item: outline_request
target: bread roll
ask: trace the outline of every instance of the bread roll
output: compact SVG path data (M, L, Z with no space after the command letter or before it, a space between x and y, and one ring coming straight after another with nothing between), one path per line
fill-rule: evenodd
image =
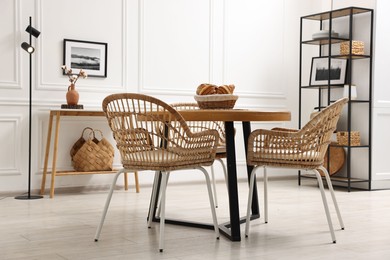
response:
M203 83L198 86L196 92L197 95L204 95L223 94L233 94L235 87L233 84L229 85L223 85L218 87L218 86L211 84L207 83Z
M232 85L227 85L227 87L229 90L230 94L233 94L235 87L235 85L231 84Z
M229 88L225 85L221 86L219 86L217 90L217 94L231 94Z
M233 85L223 85L219 87L218 86L217 93L220 94L233 94L235 86Z
M196 94L201 95L208 95L215 94L217 89L217 86L212 84L208 84L204 83L204 84L199 85L197 89Z

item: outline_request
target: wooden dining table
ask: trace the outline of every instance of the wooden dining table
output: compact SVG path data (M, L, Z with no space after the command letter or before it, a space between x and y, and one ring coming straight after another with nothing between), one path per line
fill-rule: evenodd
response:
M229 221L219 225L220 233L232 241L241 241L240 228L240 224L245 222L245 216L240 219L236 160L235 137L234 122L241 122L243 129L243 135L245 146L245 151L247 151L247 143L248 137L251 132L251 122L276 121L291 121L291 113L287 111L257 110L241 109L200 109L196 110L180 110L179 112L186 121L221 121L225 122L226 140L227 179L229 208ZM208 224L169 219L165 219L165 223L195 227L199 228L214 229L213 224ZM253 198L251 209L251 220L260 217L259 205L257 197L257 190L255 185L254 189ZM153 221L159 222L158 215L156 217L157 199L156 204L151 206L153 207L152 214ZM251 171L253 167L247 166L248 182ZM155 181L161 182L161 178ZM158 190L155 194L159 194Z

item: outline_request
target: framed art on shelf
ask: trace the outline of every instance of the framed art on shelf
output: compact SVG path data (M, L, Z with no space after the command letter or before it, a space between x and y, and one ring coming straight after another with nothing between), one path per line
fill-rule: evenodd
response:
M107 43L95 42L78 40L68 39L64 39L63 46L63 64L72 69L72 74L78 74L81 68L87 73L89 77L107 77Z
M330 72L329 69L329 57L313 57L312 60L310 79L310 86L324 85L328 85L328 79L330 79L330 84L338 84L342 85L345 84L347 65L347 60L345 59L334 58L330 58Z

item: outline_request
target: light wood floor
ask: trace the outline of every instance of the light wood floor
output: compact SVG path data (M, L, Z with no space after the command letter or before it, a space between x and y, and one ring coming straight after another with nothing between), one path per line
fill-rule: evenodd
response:
M213 231L170 225L166 225L166 246L163 253L158 253L158 223L151 229L147 229L146 218L151 187L142 186L139 195L132 189L126 192L118 188L114 195L99 242L94 242L94 235L106 197L107 189L61 191L57 188L55 198L25 201L17 200L12 196L0 198L0 259L48 259L53 260L76 259L176 259L241 259L390 259L390 191L354 191L349 193L343 190L335 190L346 227L345 231L340 229L332 205L331 207L338 244L332 244L319 192L314 180L304 180L304 185L298 187L295 179L271 179L269 190L270 211L268 224L264 224L262 219L252 220L250 238L244 238L244 225L241 226L242 242L231 242L222 236L220 240L215 240ZM205 185L198 183L193 184L173 184L167 187L167 217L172 217L189 220L197 220L211 223L211 215L208 205ZM220 182L217 187L219 203L218 218L221 223L227 220L228 215L225 183ZM239 183L241 216L245 215L246 199L248 189L246 183Z

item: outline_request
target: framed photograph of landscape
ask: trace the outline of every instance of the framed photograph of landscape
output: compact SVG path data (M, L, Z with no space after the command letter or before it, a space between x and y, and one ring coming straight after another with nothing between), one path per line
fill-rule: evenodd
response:
M343 85L346 79L347 61L346 59L335 58L331 58L330 67L330 72L328 67L329 63L328 57L313 57L312 62L310 78L310 86L328 85L328 80L330 77L330 84L338 84Z
M87 73L88 77L107 77L107 43L85 41L79 40L68 39L64 39L63 46L63 64L72 69L72 74L78 74L81 68Z

